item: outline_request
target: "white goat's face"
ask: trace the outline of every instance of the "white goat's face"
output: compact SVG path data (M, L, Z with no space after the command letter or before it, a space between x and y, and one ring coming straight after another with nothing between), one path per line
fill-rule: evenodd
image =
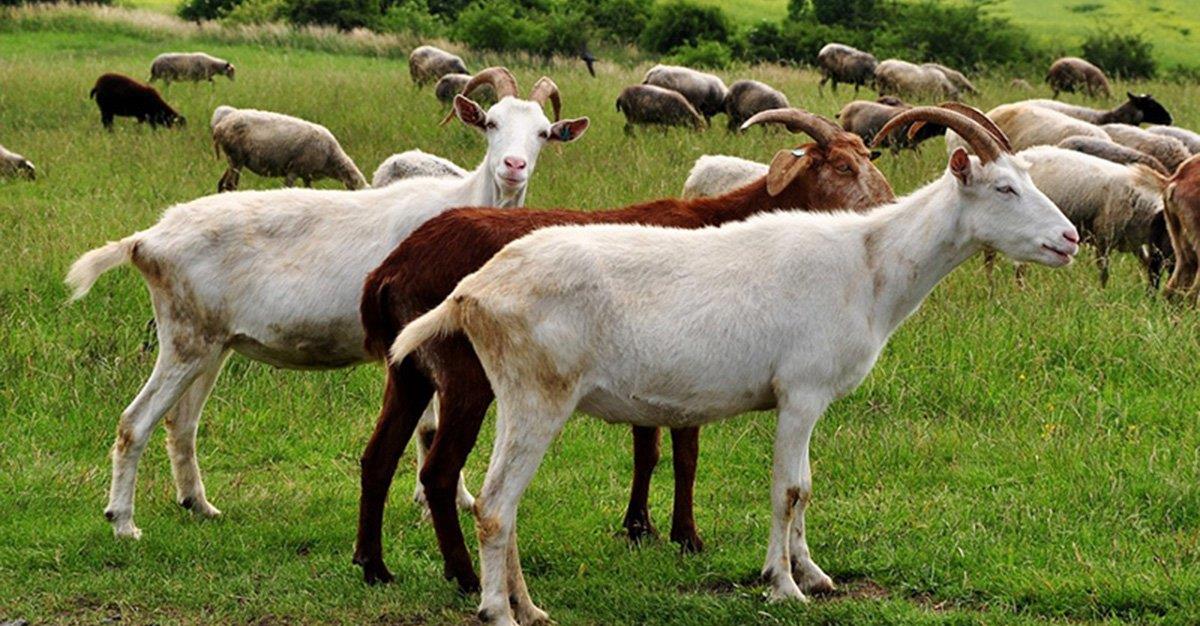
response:
M983 165L960 148L951 156L949 169L958 182L958 191L962 196L963 220L977 239L1018 261L1035 262L1054 267L1067 265L1078 250L1079 235L1076 229L1055 204L1034 185L1025 165L1010 155L1004 154L988 165Z
M462 122L483 132L488 142L486 166L502 196L514 197L523 192L533 171L542 148L550 141L571 142L583 135L589 124L589 118L567 119L551 124L542 109L537 103L512 97L505 97L485 112L478 104L461 95L456 97L454 104L457 115Z

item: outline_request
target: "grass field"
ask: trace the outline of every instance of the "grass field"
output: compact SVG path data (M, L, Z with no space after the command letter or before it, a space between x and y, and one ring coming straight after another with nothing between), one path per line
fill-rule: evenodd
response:
M424 624L469 623L478 598L461 596L443 579L433 532L411 500L412 456L402 462L385 527L385 555L398 582L369 589L350 562L357 510L358 456L371 428L383 385L378 367L319 373L284 372L235 356L206 407L198 444L209 496L225 517L201 522L177 506L160 433L141 462L137 519L146 536L139 542L117 542L103 516L110 467L107 457L118 415L150 372L154 354L144 349L151 307L139 276L125 268L104 277L85 301L67 307L61 276L79 253L152 224L165 206L212 192L223 167L212 155L206 122L215 105L253 106L296 114L325 123L368 174L389 153L417 146L471 166L482 156L483 141L462 126L436 127L441 111L429 91L413 91L401 61L251 46L151 41L98 25L85 32L27 32L12 22L0 28L0 141L38 164L37 182L0 181L0 449L0 621L23 618L35 623L255 623ZM1132 259L1119 258L1111 286L1101 291L1087 255L1065 270L1033 269L1026 288L1017 288L1006 271L991 290L976 258L950 276L894 338L865 384L828 412L814 435L815 498L807 522L814 556L844 591L802 606L766 604L755 580L766 545L772 413L750 414L703 431L696 514L707 551L685 558L666 540L631 549L617 534L631 470L628 430L585 418L571 422L548 456L521 507L521 548L534 599L562 624L945 623L1200 623L1200 316L1146 296ZM627 139L611 101L645 69L604 66L597 80L573 64L549 68L514 67L523 86L549 72L562 88L567 115L590 115L594 126L579 143L544 153L530 191L529 205L599 208L677 193L694 158L709 152L763 159L800 141L785 133L646 132ZM115 133L104 133L86 91L104 70L144 76L154 54L175 47L203 48L238 63L238 82L171 86L166 96L192 120L185 130L155 132L120 119ZM760 78L781 87L795 104L831 115L851 93L817 95L815 74L753 67L725 74ZM941 174L946 160L939 141L922 152L876 162L901 194ZM1147 84L1185 126L1200 127L1200 86ZM669 448L651 494L653 514L665 532L671 504ZM491 446L482 444L468 466L468 484L477 491ZM1010 97L999 80L982 83L984 109ZM247 173L248 189L278 186Z

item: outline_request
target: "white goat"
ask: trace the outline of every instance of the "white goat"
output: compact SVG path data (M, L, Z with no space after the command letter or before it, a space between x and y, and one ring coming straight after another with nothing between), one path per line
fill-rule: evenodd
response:
M497 396L496 438L485 482L475 508L481 555L482 589L479 616L486 622L514 625L511 598L519 623L532 624L548 617L530 599L519 564L515 520L518 504L551 442L577 407L606 421L651 426L697 426L749 411L777 407L770 540L763 570L773 599L805 599L801 589L831 589L833 581L811 560L805 537L804 511L811 494L808 442L814 426L830 402L853 391L868 373L891 334L948 272L986 245L1016 258L1056 266L1066 265L1077 250L1078 232L1034 185L1021 160L1006 153L984 129L958 113L931 107L902 112L891 124L923 119L957 128L976 147L980 160L955 150L945 175L908 197L864 214L779 212L716 228L688 230L619 225L545 228L508 245L477 272L463 279L444 302L406 327L393 344L392 359L401 358L435 335L461 329L471 340Z
M681 197L686 199L700 197L715 197L736 189L765 176L769 169L768 165L754 161L723 155L703 155L697 159L685 182Z
M380 188L404 179L419 177L439 177L462 178L468 175L467 171L448 159L424 152L418 149L414 149L400 153L394 154L386 159L374 172L371 184L372 188Z
M358 310L363 280L406 236L430 218L456 206L521 206L539 153L549 141L571 142L586 131L588 118L570 119L550 124L540 105L556 86L544 77L527 100L518 99L515 78L504 68L493 68L477 75L476 81L491 82L504 97L486 112L463 95L454 102L459 120L485 134L489 150L480 165L465 178L418 178L363 192L291 189L213 195L168 209L157 225L86 253L75 262L66 278L75 299L84 296L101 273L128 262L140 271L149 288L157 322L159 353L149 381L121 416L113 452L113 481L105 514L119 537L140 537L133 520L136 466L154 426L167 414L168 443L179 503L204 516L220 514L207 500L195 456L195 437L200 411L230 350L277 367L300 369L340 368L368 361Z

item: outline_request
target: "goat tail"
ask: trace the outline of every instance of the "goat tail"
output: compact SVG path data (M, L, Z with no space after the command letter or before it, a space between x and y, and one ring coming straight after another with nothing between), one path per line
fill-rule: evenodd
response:
M131 261L133 250L138 240L134 237L128 237L119 241L110 242L103 246L92 250L84 254L73 263L65 279L65 283L73 290L69 301L76 301L87 294L99 276L111 269Z
M406 325L396 338L391 347L389 360L393 363L398 363L424 343L438 336L454 332L460 328L459 305L455 297L451 296L433 309Z

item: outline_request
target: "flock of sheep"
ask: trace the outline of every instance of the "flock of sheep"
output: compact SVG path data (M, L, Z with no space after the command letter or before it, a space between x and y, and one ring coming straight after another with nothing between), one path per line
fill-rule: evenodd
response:
M515 544L517 506L546 450L575 409L634 428L635 477L625 524L632 538L653 532L646 500L662 427L671 428L677 484L671 538L691 551L703 548L691 511L700 426L750 411L778 407L769 540L763 573L773 599L798 599L834 588L807 548L804 514L812 489L807 441L828 404L854 390L867 374L889 338L946 274L980 250L1055 267L1068 264L1082 241L1096 246L1103 280L1113 250L1138 255L1153 284L1174 259L1167 292L1197 297L1200 219L1200 136L1174 126L1166 108L1149 96L1133 95L1113 110L1097 110L1038 99L1002 105L985 114L960 102L910 107L895 93L952 96L975 90L964 76L940 65L883 61L834 43L821 51L822 83L877 84L884 98L847 103L835 121L790 106L783 93L753 80L726 86L718 77L685 68L657 66L616 101L629 123L686 123L700 128L724 112L733 131L776 124L813 141L780 149L767 164L716 154L699 158L680 196L604 211L522 209L542 147L581 139L589 118L560 118L562 96L553 81L542 76L523 98L515 76L498 66L470 75L461 59L426 45L414 51L409 67L416 85L436 83L459 121L484 136L488 150L472 171L415 148L388 158L375 172L372 188L327 128L275 112L217 107L211 120L214 148L230 162L217 191L235 191L242 168L292 184L329 176L350 191L295 189L215 194L169 208L157 224L81 255L66 276L76 300L107 270L132 263L150 288L160 351L152 374L118 421L107 516L118 536L139 538L133 518L136 465L155 426L165 423L178 503L202 516L220 515L205 492L195 454L196 429L203 406L230 352L291 370L333 368L387 360L386 394L376 428L362 456L360 516L354 557L368 582L392 580L382 556L382 516L399 457L415 433L420 469L415 496L429 507L448 575L464 590L481 590L480 616L486 623L531 624L547 618L529 597ZM945 174L901 199L873 163L872 146L911 147L933 135L946 135L949 157ZM106 74L93 91L106 126L119 114L167 127L183 121L152 88L127 77ZM478 500L466 490L460 473L492 400L498 401L495 450ZM151 76L166 81L233 77L233 65L205 54L156 58ZM1060 60L1050 74L1056 91L1103 84L1092 74ZM459 508L475 513L482 573L477 576L456 515ZM28 161L4 151L5 164L33 173ZM470 97L482 92L495 102L487 109Z

